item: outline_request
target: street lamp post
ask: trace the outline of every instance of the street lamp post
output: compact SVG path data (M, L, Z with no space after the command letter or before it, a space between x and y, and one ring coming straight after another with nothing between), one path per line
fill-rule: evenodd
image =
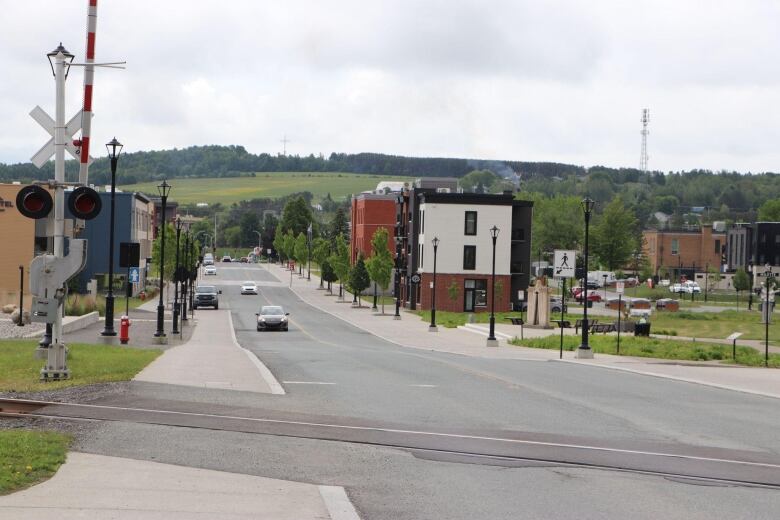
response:
M180 312L179 305L179 265L180 237L182 226L181 218L177 218L175 222L176 238L175 266L174 273L174 301L172 313L173 322L172 329L172 334L179 334L179 328L178 324Z
M183 267L182 271L187 274L182 283L182 297L181 301L182 309L181 318L182 322L188 321L187 312L187 298L188 286L190 278L190 248L191 250L190 241L190 233L188 229L185 233L185 245Z
M307 281L311 281L311 254L313 235L313 230L311 222L307 229L307 238L308 256L307 261L308 259L307 274Z
M589 239L589 223L595 202L591 199L586 197L581 203L584 212L585 222L584 255L584 262L585 282L583 286L583 304L582 342L578 349L576 357L580 359L593 359L593 353L589 345L589 324L587 316L588 302L587 271L588 273Z
M438 245L440 241L437 237L433 237L432 243L434 255L433 260L433 269L432 292L431 317L431 322L429 328L429 332L437 332L438 330L436 324L436 296L437 252Z
M113 326L114 312L113 277L114 251L115 206L115 195L116 173L118 158L121 152L123 145L114 137L106 146L110 158L111 178L111 199L109 231L108 286L108 292L106 296L105 320L104 329L101 333L101 336L108 337L117 336Z
M609 275L605 274L601 276L604 278L604 285L603 283L604 291L604 296L605 302L607 299L607 282L608 276Z
M765 290L766 294L763 305L762 313L765 325L765 367L768 367L769 353L769 347L768 343L769 335L769 327L771 314L770 299L770 280L773 276L770 265L766 263L764 275L766 279L765 282Z
M165 218L167 202L171 187L165 179L163 182L157 186L159 194L161 198L161 212L160 227L161 231L160 246L159 279L159 301L157 309L157 329L154 335L162 343L166 342L166 335L164 329L164 272L165 250Z
M401 271L401 259L402 235L401 237L403 217L401 213L402 209L403 198L399 195L396 200L398 214L395 229L395 237L396 251L395 266L396 270L395 275L395 309L394 320L401 320L400 311L401 289L400 277Z
M491 312L489 320L489 335L486 343L488 347L497 347L498 343L495 336L495 269L496 247L497 239L500 229L494 225L490 230L492 241L492 270L491 293Z

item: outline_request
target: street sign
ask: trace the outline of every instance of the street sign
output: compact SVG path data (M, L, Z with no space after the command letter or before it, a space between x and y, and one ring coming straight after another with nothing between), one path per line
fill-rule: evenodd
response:
M617 293L622 294L624 293L625 282L619 281L617 282L616 283L616 289Z
M139 283L140 279L139 267L131 267L129 270L129 274L128 276L130 283Z
M525 291L523 290L518 290L518 300L520 301L524 301L525 299Z
M554 250L553 275L556 278L572 278L575 276L576 258L576 251L572 250Z
M772 271L766 271L762 273L758 276L769 277L774 277L778 275Z
M414 284L419 284L421 280L421 278L419 274L415 274L411 276L411 282Z

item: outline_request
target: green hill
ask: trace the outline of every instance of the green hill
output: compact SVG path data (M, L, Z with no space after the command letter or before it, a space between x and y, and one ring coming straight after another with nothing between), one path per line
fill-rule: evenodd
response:
M213 178L187 178L171 179L167 182L173 186L169 197L182 204L205 202L210 204L219 203L227 205L244 200L260 198L277 198L297 192L308 191L312 193L315 201L321 200L328 192L336 202L354 194L373 189L382 181L413 181L411 177L341 173L306 173L274 172L272 173L258 173L254 176ZM143 183L120 186L123 191L138 191L156 196L158 182Z

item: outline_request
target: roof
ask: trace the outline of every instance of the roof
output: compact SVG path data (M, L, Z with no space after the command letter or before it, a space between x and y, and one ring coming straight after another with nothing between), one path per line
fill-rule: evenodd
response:
M425 192L418 195L420 199L421 203L463 204L482 205L505 205L510 206L533 207L533 201L516 200L513 194L488 194L466 193L451 193Z

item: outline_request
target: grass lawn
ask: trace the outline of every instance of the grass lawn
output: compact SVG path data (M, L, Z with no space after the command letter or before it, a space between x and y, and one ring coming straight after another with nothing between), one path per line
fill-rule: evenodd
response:
M765 325L760 322L760 314L756 312L748 312L728 310L718 313L700 313L682 312L672 313L654 312L650 318L651 326L651 333L668 333L672 335L701 338L725 338L735 332L742 332L743 336L739 339L764 339L765 333ZM777 313L770 324L769 331L770 343L780 338L780 324Z
M204 202L212 204L217 202L227 205L243 200L258 198L276 198L296 192L308 191L313 193L315 201L321 200L329 192L334 200L343 199L349 195L372 189L381 181L412 181L412 177L343 173L309 173L276 172L272 173L258 173L253 177L172 179L171 199L181 204ZM125 191L139 191L156 195L158 182L149 182L119 187Z
M59 433L22 430L0 430L0 495L7 494L28 487L52 476L65 461L67 449L71 439L67 436Z
M437 326L443 326L447 328L455 328L466 324L468 320L468 313L462 313L436 310L436 322ZM510 322L504 319L509 316L516 317L520 316L520 312L497 312L495 316L496 323L502 323L507 324ZM489 323L490 312L473 313L475 323ZM412 311L420 316L423 321L430 322L431 318L429 309L424 311ZM527 317L527 313L523 313L523 317ZM555 319L560 317L556 314ZM567 319L570 317L567 314Z
M684 341L666 340L651 338L639 338L621 335L620 350L620 355L665 359L698 361L721 360L725 363L733 363L731 346ZM617 354L617 336L590 335L589 343L595 353ZM520 340L516 338L510 341L511 344L533 348L558 349L560 345L560 335L554 335L542 338ZM751 366L764 366L764 354L748 347L737 347L737 364ZM568 351L575 350L581 342L581 338L577 336L564 336L564 349ZM780 368L780 354L770 354L769 367Z
M20 340L2 340L0 344L0 367L3 367L0 376L0 391L28 392L107 382L129 380L153 360L161 354L161 350L141 350L105 345L69 344L68 367L71 371L71 379L46 383L39 381L39 372L45 361L33 357L38 341Z

